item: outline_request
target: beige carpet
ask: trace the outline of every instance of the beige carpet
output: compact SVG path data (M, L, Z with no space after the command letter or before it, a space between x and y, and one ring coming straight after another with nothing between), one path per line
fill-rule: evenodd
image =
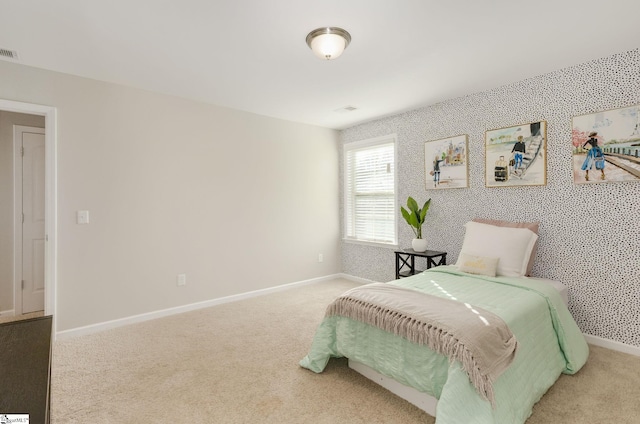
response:
M326 306L334 297L357 284L346 280L334 280L112 330L54 343L52 390L52 424L216 423L434 423L434 419L408 403L367 380L348 368L345 360L332 360L324 373L317 375L298 366L298 361L306 354ZM593 346L588 364L575 376L563 376L535 407L527 424L572 423L640 423L640 358Z
M44 311L36 311L38 312L33 312L21 315L15 316L0 316L0 323L10 322L27 319L44 316Z

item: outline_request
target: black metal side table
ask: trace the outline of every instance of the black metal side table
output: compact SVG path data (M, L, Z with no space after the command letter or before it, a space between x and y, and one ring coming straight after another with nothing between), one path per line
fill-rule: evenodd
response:
M415 257L422 257L427 258L427 269L440 265L446 265L446 252L430 250L423 252L417 252L412 249L396 250L395 255L396 279L397 279L414 275L425 271L416 269L415 262Z

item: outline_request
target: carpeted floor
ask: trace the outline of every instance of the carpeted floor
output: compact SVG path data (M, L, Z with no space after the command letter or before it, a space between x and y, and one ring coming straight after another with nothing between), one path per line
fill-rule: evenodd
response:
M307 352L316 328L323 316L326 305L338 295L357 284L339 279L156 320L54 343L52 387L52 424L154 423L434 423L434 419L405 401L386 391L348 368L345 359L333 359L323 374L315 374L298 366L298 362ZM562 376L536 406L527 424L640 423L640 358L592 346L590 360L576 376Z
M44 311L36 311L38 312L33 312L21 315L15 316L0 316L0 323L10 322L15 321L28 319L37 317L41 317L44 316Z

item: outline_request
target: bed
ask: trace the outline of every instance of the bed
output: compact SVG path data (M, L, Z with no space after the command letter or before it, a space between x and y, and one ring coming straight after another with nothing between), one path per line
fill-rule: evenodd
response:
M549 280L526 277L538 235L531 229L475 222L466 223L465 238L457 264L433 268L414 276L387 283L388 290L415 297L418 305L427 304L426 299L436 299L434 306L446 301L464 305L478 316L494 316L505 325L509 332L505 339L512 337L517 341L509 360L498 375L489 374L490 396L479 387L467 364L425 342L390 331L394 326L386 328L361 318L358 314L335 313L335 302L356 296L351 290L327 307L328 313L318 327L309 354L299 362L301 366L317 373L322 372L331 357L346 357L353 368L435 416L438 424L469 423L524 423L531 413L533 406L555 382L561 373L574 374L583 366L588 356L587 344L566 306L566 291L560 283ZM416 319L416 310L393 307L393 314L414 317L409 322L430 319L427 310L425 317ZM357 288L361 294L381 286L377 283ZM429 302L425 310L433 308Z

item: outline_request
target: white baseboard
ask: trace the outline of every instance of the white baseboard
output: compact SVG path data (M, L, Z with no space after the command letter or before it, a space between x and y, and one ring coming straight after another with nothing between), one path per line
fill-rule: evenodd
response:
M0 317L4 317L11 316L11 317L15 316L15 310L11 309L13 310L10 310L0 311Z
M353 276L348 274L340 273L263 289L215 299L147 313L105 322L58 332L54 336L54 340L62 340L98 332L131 324L209 307L264 295L302 286L338 278L342 278L364 284L374 283L375 281ZM633 355L640 356L640 347L630 345L588 334L584 334L586 341L590 344ZM0 311L0 316L14 316L14 310Z
M621 352L637 356L640 356L640 347L629 345L619 342L587 334L583 334L587 342L588 343L597 346L602 347Z
M326 276L277 286L209 300L181 306L151 312L95 324L62 331L56 332L54 340L63 340L99 332L115 328L168 316L241 300L286 290L311 284L343 277L339 273Z
M341 273L343 274L339 274L339 277L349 280L361 283L362 284L376 283L378 281L375 281L358 277L352 275Z

